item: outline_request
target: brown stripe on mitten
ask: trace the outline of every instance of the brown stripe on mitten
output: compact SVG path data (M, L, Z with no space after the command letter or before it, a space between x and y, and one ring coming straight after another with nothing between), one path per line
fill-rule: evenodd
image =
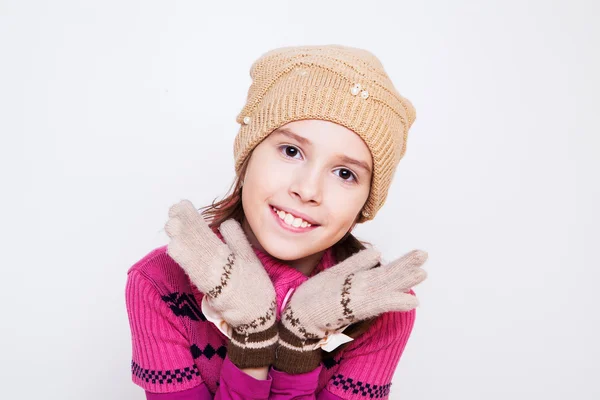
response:
M300 374L312 371L320 365L322 349L318 348L314 350L315 345L321 340L320 338L302 339L297 336L286 328L283 324L279 324L279 344L276 351L276 358L273 365L277 370L286 372L292 374ZM286 313L282 318L291 318L290 313Z
M228 356L233 363L239 368L257 368L267 366L273 364L275 360L275 349L278 339L278 334L277 325L273 324L271 327L264 331L253 333L241 333L234 329L228 347Z

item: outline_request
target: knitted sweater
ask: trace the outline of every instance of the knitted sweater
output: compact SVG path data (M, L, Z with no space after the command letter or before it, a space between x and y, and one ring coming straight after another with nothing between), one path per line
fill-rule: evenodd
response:
M332 361L322 364L314 371L300 375L290 375L270 368L268 380L257 380L238 369L227 357L228 338L202 314L200 305L203 296L178 264L166 253L167 245L154 249L133 265L128 271L125 294L132 339L132 381L146 390L147 398L169 400L179 399L268 398L273 399L294 398L345 399L388 398L392 377L414 325L415 311L385 313L379 316L367 331L353 341ZM281 307L287 294L309 278L298 271L253 247L273 283L277 295L278 309L277 320L281 315ZM313 275L336 264L330 247L314 270Z

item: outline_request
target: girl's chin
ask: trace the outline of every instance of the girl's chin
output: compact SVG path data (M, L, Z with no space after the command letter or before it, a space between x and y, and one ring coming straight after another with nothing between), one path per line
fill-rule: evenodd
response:
M317 252L317 250L311 251L311 249L304 249L297 244L299 243L288 243L287 241L279 240L274 240L266 239L267 243L261 243L261 245L267 253L273 257L283 261L291 261L300 259L311 255Z
M293 251L277 251L279 250L270 251L266 249L268 253L269 254L273 257L283 261L292 261L300 259L311 255L306 252L298 251L298 248Z

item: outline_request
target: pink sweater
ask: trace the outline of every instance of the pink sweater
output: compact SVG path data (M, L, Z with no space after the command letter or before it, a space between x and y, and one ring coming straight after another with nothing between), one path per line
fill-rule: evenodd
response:
M349 344L332 362L323 363L314 371L300 375L290 375L270 368L268 380L257 380L246 374L229 361L226 353L228 340L201 312L200 305L203 296L176 262L167 254L166 245L152 250L129 269L126 287L126 302L132 336L132 381L146 391L148 399L178 400L221 399L344 399L387 398L390 392L391 380L414 324L415 311L385 313L378 317L368 330ZM254 248L272 281L276 290L279 310L289 290L298 286L309 278L258 249ZM336 264L330 247L313 273L317 273Z

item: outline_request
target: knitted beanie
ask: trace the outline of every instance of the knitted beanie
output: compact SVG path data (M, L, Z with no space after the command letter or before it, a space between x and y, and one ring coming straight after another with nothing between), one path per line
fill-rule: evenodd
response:
M416 117L416 111L410 101L399 94L376 56L367 50L339 45L281 47L264 53L252 65L250 71L252 82L248 92L246 103L236 119L241 126L234 142L235 171L239 177L243 163L257 145L274 130L290 122L305 119L316 119L329 121L342 125L358 134L369 148L373 161L373 172L369 196L362 210L358 223L372 219L383 205L398 163L405 153L408 131Z

